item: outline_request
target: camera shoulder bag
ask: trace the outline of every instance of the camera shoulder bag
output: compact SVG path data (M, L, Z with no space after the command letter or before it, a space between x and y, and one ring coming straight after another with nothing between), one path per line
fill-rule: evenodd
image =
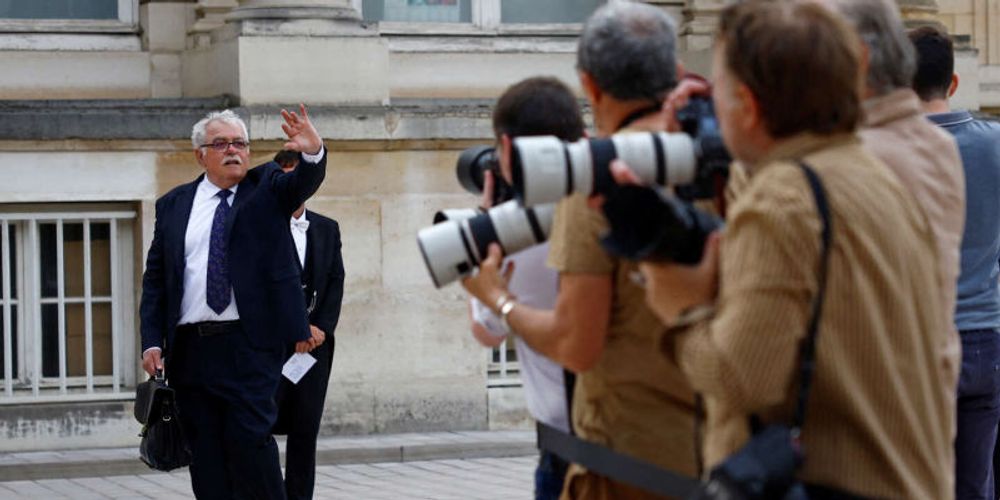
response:
M818 330L825 294L832 234L830 209L823 184L813 169L803 162L798 162L811 189L822 224L819 268L817 292L812 301L812 313L807 326L807 333L800 346L799 387L794 415L791 425L777 424L762 426L756 416L751 417L751 424L754 434L744 446L711 471L709 480L695 498L784 499L807 499L805 488L796 478L796 473L805 458L800 443L800 433L805 420L807 404L816 365L815 358Z

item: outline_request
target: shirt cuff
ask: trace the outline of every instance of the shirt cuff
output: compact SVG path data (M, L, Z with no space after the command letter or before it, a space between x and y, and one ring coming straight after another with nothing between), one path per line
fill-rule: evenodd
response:
M303 152L301 154L304 161L310 163L315 164L319 162L323 158L325 151L325 147L321 145L321 148L317 154L310 154Z
M142 352L142 356L140 357L144 358L146 353L151 351L154 350L161 351L162 353L162 349L159 347L156 346L148 348Z
M491 336L500 338L506 336L500 320L488 307L476 298L471 298L472 314L472 319L484 327Z

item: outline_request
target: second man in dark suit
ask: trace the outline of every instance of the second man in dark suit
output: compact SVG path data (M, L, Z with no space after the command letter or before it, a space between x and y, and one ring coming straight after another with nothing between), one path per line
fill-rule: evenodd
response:
M287 434L285 480L285 491L289 499L311 499L313 495L315 474L317 437L323 412L335 347L334 333L340 316L345 274L341 252L341 239L337 221L305 209L304 204L293 214L290 222L291 233L297 252L297 263L302 266L302 286L309 314L311 338L288 345L290 352L309 352L318 361L296 385L283 377L279 386L277 398L279 414L274 433ZM299 156L292 151L281 151L273 158L286 173L294 170L299 161Z

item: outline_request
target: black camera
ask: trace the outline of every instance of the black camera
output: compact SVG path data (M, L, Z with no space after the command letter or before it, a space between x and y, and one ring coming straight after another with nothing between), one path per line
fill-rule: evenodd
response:
M663 193L659 189L641 186L623 185L605 200L602 209L611 229L602 239L602 245L610 253L627 259L663 262L668 261L683 264L695 264L700 262L708 235L721 228L723 224L720 218L697 209L689 202Z
M686 106L677 112L677 118L681 125L683 132L697 139L699 163L694 180L689 184L677 186L674 193L686 200L709 199L722 192L727 180L732 159L724 144L712 100L706 97L697 96L691 98Z
M710 101L699 98L692 101L679 116L686 128L684 133L644 132L624 132L607 138L589 139L568 143L552 136L520 137L515 139L512 155L512 179L516 196L526 206L556 202L561 198L575 193L611 195L617 187L609 168L612 160L623 159L644 184L676 187L683 199L710 198L723 187L728 177L728 169L731 158L723 143Z
M494 181L492 207L514 198L513 188L506 182L501 174L498 158L495 147L480 145L465 149L459 156L456 167L456 174L460 185L469 192L475 194L482 194L484 188L485 172L491 171Z
M709 479L698 492L691 496L688 500L808 500L809 496L803 484L796 479L796 472L803 462L804 458L797 441L789 427L781 425L773 425L764 428L744 446L711 471Z

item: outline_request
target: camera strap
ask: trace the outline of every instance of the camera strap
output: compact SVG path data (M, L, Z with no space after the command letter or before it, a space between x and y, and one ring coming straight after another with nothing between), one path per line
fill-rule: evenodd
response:
M800 431L805 420L808 398L810 392L816 365L815 356L818 332L818 328L825 296L832 234L830 209L826 193L821 180L812 167L799 160L799 165L805 175L812 192L822 225L819 270L817 281L817 292L813 299L812 306L812 314L808 324L807 334L800 346L800 382L795 412L792 423L794 431Z
M687 498L699 489L701 483L697 480L615 451L601 445L583 440L542 423L538 421L537 426L538 445L539 448L557 455L568 462L577 464L592 472L616 481L656 494L677 498Z
M621 131L640 119L652 114L660 112L662 109L662 101L648 106L640 108L627 115L615 129L616 133Z

